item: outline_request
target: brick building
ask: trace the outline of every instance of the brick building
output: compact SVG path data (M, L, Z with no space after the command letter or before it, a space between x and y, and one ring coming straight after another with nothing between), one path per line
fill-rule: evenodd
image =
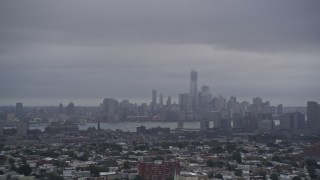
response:
M151 162L140 162L139 165L139 175L142 177L146 180L164 180L173 179L175 174L180 174L180 166L179 162L175 161L169 161L165 162L158 160L157 161Z

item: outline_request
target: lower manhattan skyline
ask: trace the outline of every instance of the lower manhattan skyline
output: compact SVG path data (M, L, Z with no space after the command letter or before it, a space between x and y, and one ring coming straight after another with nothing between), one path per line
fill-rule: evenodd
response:
M55 105L60 102L66 103L72 101L80 105L97 105L100 100L106 97L142 102L150 102L151 97L150 93L154 88L166 96L170 95L176 102L181 92L189 92L189 71L195 69L199 74L199 85L209 85L212 95L235 96L242 100L250 101L254 97L258 96L277 104L281 103L287 106L305 106L308 100L320 101L319 97L320 87L319 81L320 73L320 46L319 1L304 2L298 1L290 1L289 9L287 1L276 1L266 2L246 1L218 2L204 1L200 3L189 1L170 1L170 7L166 1L150 3L144 1L128 2L105 2L93 3L85 1L67 1L41 2L32 1L0 1L0 8L0 105L13 105L17 102L23 102L27 105Z
M140 104L145 103L149 104L152 100L151 89L147 89L150 90L146 94L139 97L135 96L130 97L125 95L121 96L113 93L110 94L116 96L107 96L108 93L104 96L99 97L95 96L92 97L90 92L87 93L88 97L49 97L32 97L10 98L2 97L0 104L2 106L10 106L15 105L16 102L23 102L27 106L55 106L60 103L67 104L70 102L74 102L79 106L98 106L102 99L106 98L114 98L118 100L128 100L132 103ZM287 107L305 107L308 100L301 97L283 97L284 93L283 91L279 91L274 90L272 93L273 96L265 97L259 95L250 97L249 93L238 92L230 88L232 90L224 90L225 93L217 92L216 93L215 89L223 89L218 87L216 88L202 83L201 78L201 72L200 75L200 81L198 81L198 88L196 92L200 94L202 86L208 86L210 89L209 93L214 97L222 96L228 99L230 97L235 96L241 102L243 101L252 102L252 99L256 97L260 97L267 100L271 102L272 105L282 104ZM159 97L160 93L164 95L165 99L169 96L171 97L173 103L179 104L179 95L182 93L189 93L190 80L187 78L188 74L186 74L185 79L181 82L185 82L185 86L181 90L174 93L175 94L165 93L170 91L164 87L159 87L159 89L155 89L159 94L156 96ZM261 87L252 87L252 91L257 88L259 89ZM315 98L309 98L312 100L318 100L316 96ZM257 90L256 94L260 94ZM147 90L142 90L143 93ZM120 92L125 93L126 91ZM82 91L80 88L80 93ZM109 89L113 89L112 87ZM108 91L108 89L105 90Z

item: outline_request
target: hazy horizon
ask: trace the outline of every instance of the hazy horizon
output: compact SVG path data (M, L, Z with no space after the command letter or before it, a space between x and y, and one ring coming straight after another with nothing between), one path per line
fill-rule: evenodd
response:
M102 102L104 98L83 99L75 98L56 98L52 99L48 98L33 98L31 99L4 99L6 100L0 102L0 106L14 106L19 102L23 103L23 106L31 106L29 107L36 106L57 106L61 103L65 106L66 106L71 102L72 102L77 106L99 106ZM150 104L152 98L124 98L108 97L104 97L107 98L113 98L119 101L120 102L123 100L129 100L130 102L131 103L140 105L144 103ZM268 99L262 97L264 102L268 100L271 104L271 106L276 106L279 104L283 104L284 107L306 107L307 105L307 101L313 101L311 100L306 100L305 103L299 104L288 105L283 102L279 101L279 103L271 101L272 100ZM237 101L240 102L246 101L250 103L252 103L252 98L245 98L237 97ZM172 103L179 103L178 97L172 97L171 95L171 99ZM224 96L228 100L229 96ZM164 97L164 101L166 101L167 97Z

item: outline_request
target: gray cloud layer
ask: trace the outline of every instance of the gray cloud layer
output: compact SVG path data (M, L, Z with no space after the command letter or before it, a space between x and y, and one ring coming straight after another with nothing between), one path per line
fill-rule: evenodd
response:
M319 101L320 53L320 1L274 1L213 1L209 0L197 1L180 0L176 1L55 1L15 1L5 0L0 2L0 104L6 104L25 99L49 98L54 99L97 99L105 97L129 98L148 98L152 89L157 89L167 95L175 96L179 93L188 91L189 72L193 67L199 72L199 85L206 84L211 86L213 94L234 95L244 98L260 96L270 99L274 103L283 103L287 105L305 105L306 101L312 99Z

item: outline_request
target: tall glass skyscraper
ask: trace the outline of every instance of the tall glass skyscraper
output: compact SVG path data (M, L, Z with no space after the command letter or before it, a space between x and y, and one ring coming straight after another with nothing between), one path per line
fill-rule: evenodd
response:
M191 71L190 76L190 90L191 102L191 106L193 111L197 111L196 110L198 106L198 96L197 83L198 75L196 71Z
M157 91L156 90L152 90L152 100L151 104L152 112L153 114L156 110L157 106Z

